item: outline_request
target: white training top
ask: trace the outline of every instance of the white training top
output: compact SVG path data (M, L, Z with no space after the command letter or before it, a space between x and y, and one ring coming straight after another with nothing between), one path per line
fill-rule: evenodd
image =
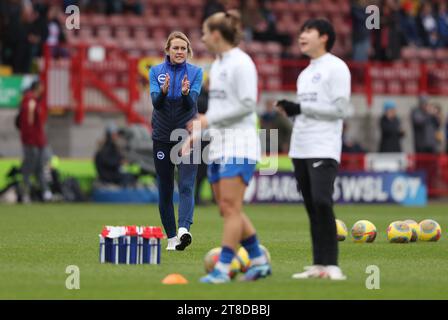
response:
M297 101L301 106L301 114L296 116L292 134L289 154L291 158L303 159L312 158L330 158L340 162L342 143L342 134L343 120L349 113L351 89L351 77L349 69L344 61L329 52L316 59L312 59L308 67L301 72L297 80Z
M240 49L236 47L224 53L213 62L209 75L209 101L206 115L209 125L208 135L212 138L209 148L209 161L232 157L256 160L260 159L260 143L256 126L257 117L255 111L257 99L257 71L254 63L250 57Z

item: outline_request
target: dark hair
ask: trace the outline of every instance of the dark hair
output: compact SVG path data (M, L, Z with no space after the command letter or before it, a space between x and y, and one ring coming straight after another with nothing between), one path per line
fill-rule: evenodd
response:
M242 32L241 19L240 14L235 10L230 10L226 12L219 12L214 14L206 19L204 23L210 31L218 30L226 41L232 45L237 46L241 40L242 36Z
M328 35L328 39L326 43L326 51L329 52L332 48L334 44L336 39L336 35L334 29L332 25L328 20L320 18L315 18L317 19L310 19L305 22L302 26L300 30L300 34L304 31L309 29L313 29L317 30L320 36L324 35Z

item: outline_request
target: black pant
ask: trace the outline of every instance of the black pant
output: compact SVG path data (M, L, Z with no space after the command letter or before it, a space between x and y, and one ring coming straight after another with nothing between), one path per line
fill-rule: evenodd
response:
M310 220L313 254L313 264L318 265L338 265L338 245L335 218L333 210L333 199L332 199L334 184L338 169L338 162L332 159L292 159L294 166L294 171L298 184L297 186L303 197L305 206Z

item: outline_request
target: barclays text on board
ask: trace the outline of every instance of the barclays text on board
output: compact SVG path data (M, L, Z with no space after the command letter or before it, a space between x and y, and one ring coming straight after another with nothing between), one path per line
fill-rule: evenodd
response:
M377 172L340 172L335 181L333 198L335 202L342 203L394 203L412 206L424 206L427 202L427 190L425 180L425 176L423 172L396 172L392 173L386 172L381 173ZM279 172L274 175L261 175L256 173L252 180L245 194L245 201L252 203L293 203L302 202L302 197L300 193L297 189L296 181L292 172Z

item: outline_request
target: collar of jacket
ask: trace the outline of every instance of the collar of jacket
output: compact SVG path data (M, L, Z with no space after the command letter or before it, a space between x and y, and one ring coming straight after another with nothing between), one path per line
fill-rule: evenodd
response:
M186 64L186 59L183 63L179 64L173 63L170 61L170 59L169 55L166 55L165 59L165 63L171 68L174 69L179 68L183 68Z

